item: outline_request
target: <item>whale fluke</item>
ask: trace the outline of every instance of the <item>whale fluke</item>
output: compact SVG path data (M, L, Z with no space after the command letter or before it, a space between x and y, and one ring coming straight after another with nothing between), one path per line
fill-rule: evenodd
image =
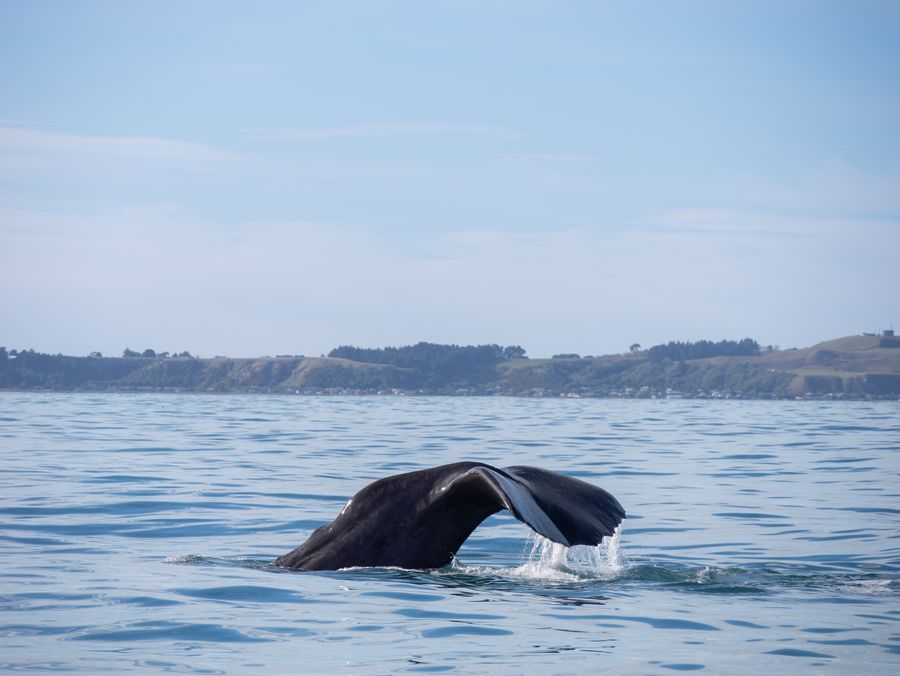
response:
M625 510L610 493L589 483L537 467L517 466L500 469L483 463L460 462L383 478L368 485L354 495L334 521L315 530L305 543L275 560L275 565L300 570L332 570L351 567L397 567L411 569L437 568L448 564L472 531L488 516L504 509L544 537L566 546L599 544L603 537L611 536L625 517Z

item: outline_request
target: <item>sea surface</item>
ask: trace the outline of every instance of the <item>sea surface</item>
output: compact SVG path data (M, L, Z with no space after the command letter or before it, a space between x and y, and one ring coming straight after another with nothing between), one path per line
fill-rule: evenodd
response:
M396 397L347 397L1 393L0 415L0 670L105 672L244 673L637 673L900 673L900 403ZM603 486L617 496L629 514L618 535L599 548L565 548L532 538L529 529L504 513L488 519L465 544L453 566L433 571L373 569L307 573L275 569L270 563L336 515L354 492L381 476L467 459L501 466L532 463Z

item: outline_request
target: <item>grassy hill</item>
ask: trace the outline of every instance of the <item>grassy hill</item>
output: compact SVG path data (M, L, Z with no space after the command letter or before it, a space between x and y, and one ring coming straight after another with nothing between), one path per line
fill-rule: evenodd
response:
M344 358L264 357L251 359L175 357L74 357L26 352L0 358L0 389L79 391L158 391L203 392L495 394L526 396L662 397L677 396L708 398L900 398L900 340L869 336L850 336L821 343L808 348L766 352L756 355L687 359L651 358L650 351L583 358L572 356L549 359L512 358L470 369L433 369L428 365L404 366L356 361Z
M809 348L764 354L759 357L761 365L794 374L791 391L796 394L828 392L837 393L844 392L897 393L900 388L896 381L900 376L900 338L892 340L874 336L851 336L824 342Z
M803 396L849 398L881 397L900 398L900 339L893 341L871 336L851 336L825 342L808 348L766 352L758 355L654 362L646 358L646 353L607 356L583 359L520 360L499 366L499 384L503 390L515 393L556 394L565 393L586 396L662 396L784 398Z
M112 358L73 357L25 354L0 362L0 389L159 391L220 392L322 392L332 390L380 391L411 387L410 373L392 366L360 364L339 359L292 357L236 359L219 357L210 359L192 358L150 358L134 357Z

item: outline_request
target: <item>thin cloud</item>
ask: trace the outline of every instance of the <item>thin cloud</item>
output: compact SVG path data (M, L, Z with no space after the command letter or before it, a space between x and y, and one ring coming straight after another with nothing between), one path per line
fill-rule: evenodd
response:
M0 117L0 127L37 127L46 126L46 123L37 121L17 118L8 118Z
M364 225L308 220L246 220L223 229L217 222L201 220L176 203L81 213L0 209L0 286L17 290L0 298L0 316L9 318L9 343L51 351L86 353L95 349L114 352L129 344L182 347L205 354L319 353L346 342L374 345L403 344L417 341L521 343L534 357L565 351L596 354L626 350L631 343L651 344L668 340L751 336L766 344L804 345L864 328L896 305L891 294L898 223L766 220L764 216L746 216L763 230L819 233L809 238L721 237L713 228L687 232L649 224L608 233L583 229L537 232L459 231L426 239L415 247L399 246L396 239ZM847 261L867 260L866 274L839 274ZM829 312L819 311L825 298Z
M764 204L767 208L819 215L838 214L844 217L855 218L865 214L871 217L893 216L900 212L900 170L896 167L879 169L867 168L840 161L832 161L810 165L788 177L780 177L763 174L738 176L725 179L718 189L719 197L735 204Z
M106 136L59 133L20 127L0 126L0 166L28 166L67 165L73 162L109 163L131 167L149 166L153 167L166 166L184 167L215 166L240 160L239 156L217 148L197 143L154 137L132 136Z
M235 62L233 63L219 63L211 65L210 68L214 72L238 75L254 75L283 72L290 70L289 64L277 63L255 62Z
M571 165L592 164L604 161L609 158L597 155L579 154L553 153L510 153L499 156L505 159L528 162L554 164L566 164Z
M269 141L316 141L358 137L367 137L393 135L444 135L465 134L488 135L512 135L511 130L493 125L473 125L418 122L407 122L405 123L367 123L315 128L259 128L250 130L249 134L255 139Z
M713 237L733 237L775 239L818 239L826 235L838 236L850 233L865 234L876 238L897 239L900 232L897 222L889 219L874 219L823 217L819 218L791 216L707 208L672 209L652 219L652 224L648 222L649 230L657 235L661 232L705 235Z

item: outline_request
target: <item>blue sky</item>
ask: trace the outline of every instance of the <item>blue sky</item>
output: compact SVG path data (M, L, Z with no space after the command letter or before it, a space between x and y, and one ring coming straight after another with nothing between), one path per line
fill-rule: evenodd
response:
M320 354L341 343L374 346L435 342L521 344L533 357L563 352L602 354L665 341L753 337L765 344L798 346L900 323L896 290L900 225L900 4L889 2L488 2L33 2L6 0L0 14L0 345L54 352L119 354L124 347L242 356L285 353Z

